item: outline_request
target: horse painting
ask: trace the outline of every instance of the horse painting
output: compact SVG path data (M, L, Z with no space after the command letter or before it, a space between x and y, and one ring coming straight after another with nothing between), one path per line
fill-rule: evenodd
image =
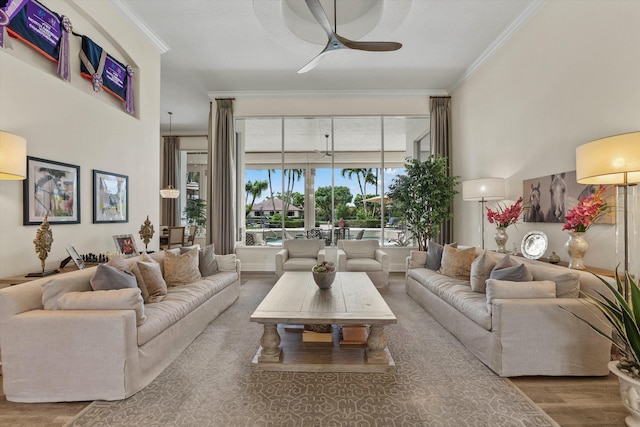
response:
M529 196L528 209L525 210L524 219L525 222L545 222L544 214L541 208L541 200L540 183L539 181L535 187L532 182Z
M567 186L565 180L565 173L551 175L550 196L551 205L547 217L547 222L556 222L561 223L565 221L567 194Z

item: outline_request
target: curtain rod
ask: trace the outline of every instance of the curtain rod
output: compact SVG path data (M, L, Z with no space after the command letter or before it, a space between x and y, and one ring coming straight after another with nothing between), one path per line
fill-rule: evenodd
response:
M233 97L229 98L215 98L215 100L235 100L235 98Z
M430 96L431 99L436 98L451 98L451 96Z

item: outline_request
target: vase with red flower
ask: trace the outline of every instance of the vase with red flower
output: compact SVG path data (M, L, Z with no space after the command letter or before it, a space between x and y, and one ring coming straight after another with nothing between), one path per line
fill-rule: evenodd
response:
M497 252L502 253L506 253L506 244L508 240L508 235L506 232L506 228L512 224L516 223L523 212L523 199L521 196L515 203L507 207L499 204L494 212L491 208L487 208L487 218L490 224L496 224L496 233L494 237L497 247Z
M565 217L566 221L562 229L568 231L570 236L568 241L566 242L565 247L570 257L569 268L583 270L585 269L584 260L584 255L589 246L585 236L586 231L593 225L598 218L607 213L608 207L603 194L606 189L601 185L590 195L579 200L578 205L569 211Z

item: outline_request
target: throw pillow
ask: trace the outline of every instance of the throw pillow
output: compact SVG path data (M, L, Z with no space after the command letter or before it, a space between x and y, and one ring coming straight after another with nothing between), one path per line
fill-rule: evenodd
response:
M436 271L440 269L441 265L441 261L444 249L444 246L430 240L427 245L427 257L426 268ZM456 242L446 245L457 249L457 244Z
M555 267L538 265L530 265L527 267L531 272L534 280L538 281L545 280L553 280L556 284L556 293L558 298L575 298L579 296L579 274Z
M425 251L421 251L411 250L409 258L409 264L408 269L416 268L425 268L427 263L428 253Z
M512 260L508 254L499 260L489 276L493 279L521 282L530 281L534 278L525 265Z
M441 266L438 272L446 276L462 280L470 280L470 275L471 265L476 257L475 252L475 247L472 247L464 249L457 249L449 245L445 245L441 262Z
M170 251L166 251L164 260L165 280L168 286L181 286L201 280L201 275L198 266L199 259L198 256L198 248L194 248L183 254L176 254Z
M217 273L218 269L215 252L214 251L214 244L210 244L204 248L199 250L199 267L201 275L204 277L210 276Z
M426 268L436 271L440 269L441 265L441 261L444 249L443 246L433 241L429 240L427 246L427 257Z
M136 325L141 325L146 319L144 312L144 304L140 289L136 287L114 290L103 290L91 292L71 292L67 293L60 298L59 303L60 309L65 310L134 310L136 314Z
M105 290L111 290L127 288L137 288L137 283L135 275L127 268L123 260L119 257L115 257L105 264L99 264L94 275L90 280L91 286L94 291Z
M488 251L484 251L471 263L470 278L470 283L473 291L481 293L485 293L486 287L485 281L486 282L497 263L497 259Z
M167 296L167 285L162 275L162 271L159 263L154 260L147 254L143 254L132 269L136 277L137 283L140 289L145 303L153 303L162 301Z
M554 281L527 281L521 282L509 281L505 281L493 279L488 279L486 283L486 294L487 308L491 313L493 300L498 299L522 299L545 298L556 298L556 287Z
M229 254L227 255L217 255L216 258L217 266L219 271L224 272L236 271L236 254Z

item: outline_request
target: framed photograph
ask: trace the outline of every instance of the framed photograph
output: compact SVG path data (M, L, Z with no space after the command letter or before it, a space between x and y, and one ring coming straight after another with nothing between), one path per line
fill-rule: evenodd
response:
M93 170L93 223L115 223L128 222L128 176L97 170Z
M23 214L23 225L40 225L46 215L48 218L48 222L52 224L80 224L80 166L31 157L27 156L27 176L24 182L23 201L24 205Z
M123 235L115 235L113 236L118 252L124 255L125 258L133 257L138 255L138 249L137 251L135 240L132 234L127 234Z
M547 222L564 223L566 214L577 205L579 200L594 193L596 189L596 185L579 184L576 179L576 171L569 171L530 179L523 180L523 197L528 208L523 215L524 222ZM606 186L605 197L608 205L612 207L611 211L597 220L596 224L615 224L615 186Z
M78 268L80 270L85 268L84 262L76 250L73 245L69 244L66 245L66 250L70 257L74 262Z

